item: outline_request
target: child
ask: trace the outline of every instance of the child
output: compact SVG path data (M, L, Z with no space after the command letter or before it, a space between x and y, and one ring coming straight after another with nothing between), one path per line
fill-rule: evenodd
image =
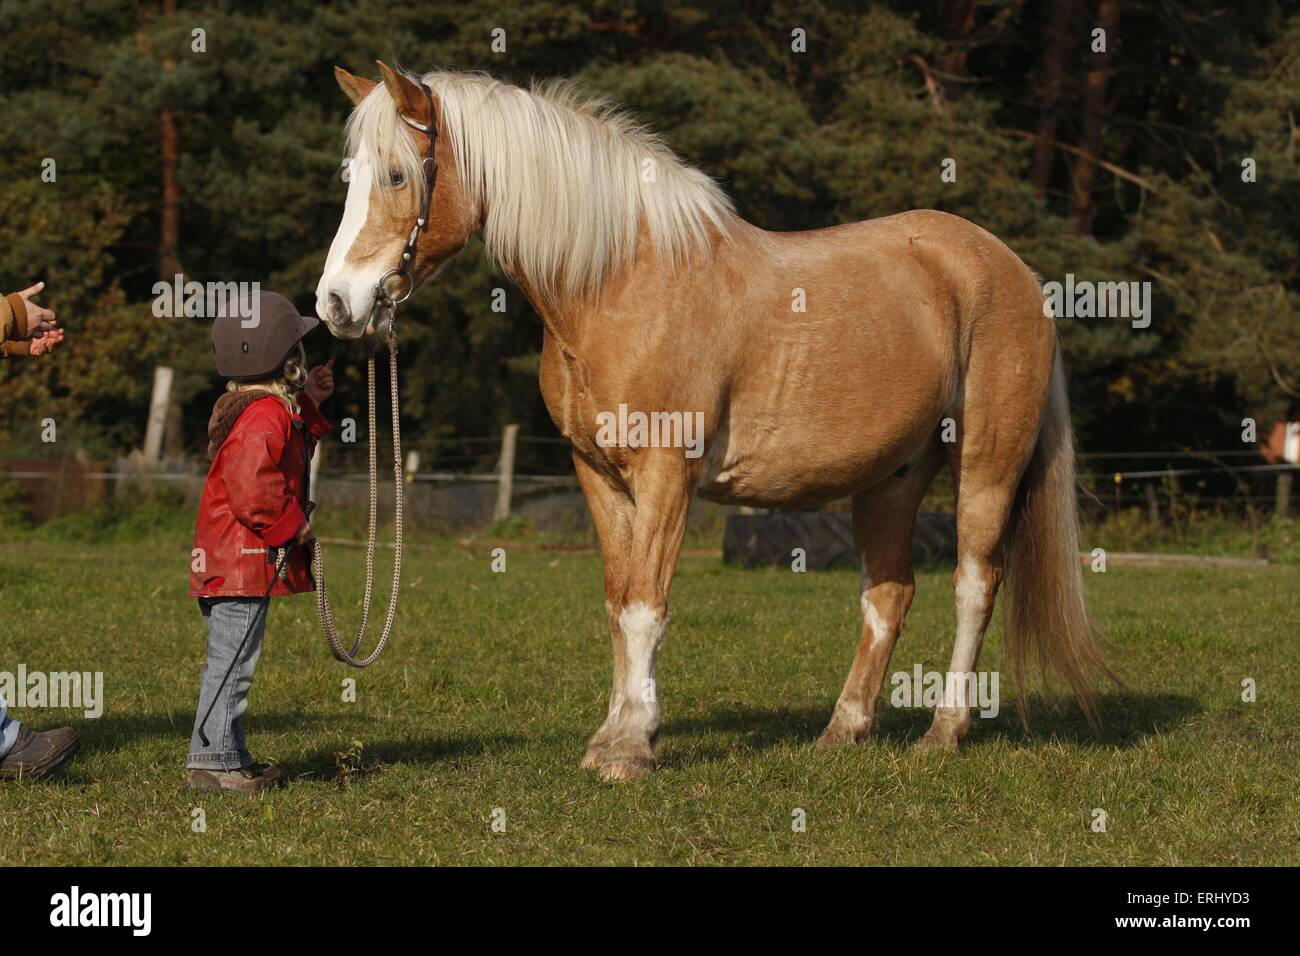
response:
M332 428L317 408L333 391L332 361L307 372L301 339L319 323L316 318L300 316L286 297L259 292L251 317L221 316L214 321L213 342L217 372L230 380L214 408L209 425L209 452L212 462L200 501L189 595L198 599L208 636L207 658L187 763L186 787L205 792L254 793L274 786L281 777L277 766L254 763L245 745L242 717L261 649L267 614L258 612L284 548L290 549L272 595L287 595L315 589L310 574L311 529L306 513L308 465L317 441ZM220 684L237 653L240 657L223 689ZM212 707L204 730L210 744L204 744L199 726ZM251 624L252 630L242 652L238 650Z

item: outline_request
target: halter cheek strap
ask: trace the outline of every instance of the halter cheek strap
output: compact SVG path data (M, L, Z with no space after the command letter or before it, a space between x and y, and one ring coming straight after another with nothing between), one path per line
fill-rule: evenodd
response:
M428 154L423 160L422 167L425 179L425 185L419 214L410 232L398 265L384 274L377 284L375 300L376 310L395 307L408 299L414 290L414 280L412 274L415 252L420 234L427 228L432 197L436 183L438 167L435 156L437 133L437 118L434 111L434 102L432 90L427 84L420 83L428 99L430 123L426 125L399 113L399 118L408 126L426 135L429 143ZM403 287L398 297L390 294L387 287L392 278L404 280Z

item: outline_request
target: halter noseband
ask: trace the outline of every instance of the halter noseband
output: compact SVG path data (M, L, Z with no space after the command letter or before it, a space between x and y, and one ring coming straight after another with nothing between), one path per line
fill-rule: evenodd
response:
M395 310L396 306L407 300L414 290L414 281L411 272L414 262L414 256L420 233L427 228L432 195L436 184L437 168L435 153L437 134L437 118L434 111L433 92L427 84L420 83L428 98L430 122L427 126L399 112L399 117L406 125L426 135L429 142L429 151L422 164L426 182L420 212L410 233L398 265L384 274L377 283L375 302L375 311L388 308ZM387 291L388 281L395 277L404 280L404 291L396 298Z

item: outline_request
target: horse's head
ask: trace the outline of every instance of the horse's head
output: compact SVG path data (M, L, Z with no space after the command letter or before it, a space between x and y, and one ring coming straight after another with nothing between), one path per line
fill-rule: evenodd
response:
M317 313L336 337L360 338L388 318L382 303L376 310L377 287L383 277L389 301L402 298L422 282L467 242L480 226L481 214L465 194L437 99L418 80L379 64L383 83L360 78L336 67L336 79L355 107L347 126L348 145L343 177L349 183L343 217L332 244L317 290ZM400 265L407 242L417 225L428 186L425 163L431 140L417 125L437 132L432 141L437 167L436 185L429 199L427 224L419 230L408 275L389 274Z

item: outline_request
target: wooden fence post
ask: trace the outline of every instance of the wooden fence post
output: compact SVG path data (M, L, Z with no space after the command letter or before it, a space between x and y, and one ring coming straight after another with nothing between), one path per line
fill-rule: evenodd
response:
M166 428L173 375L173 368L160 366L155 369L154 381L143 451L145 461L156 465L159 460Z
M519 426L515 424L507 424L503 433L499 469L499 479L493 519L497 523L505 520L510 516L517 441Z
M1144 489L1148 510L1148 520L1154 526L1159 526L1161 521L1155 482L1147 482Z

